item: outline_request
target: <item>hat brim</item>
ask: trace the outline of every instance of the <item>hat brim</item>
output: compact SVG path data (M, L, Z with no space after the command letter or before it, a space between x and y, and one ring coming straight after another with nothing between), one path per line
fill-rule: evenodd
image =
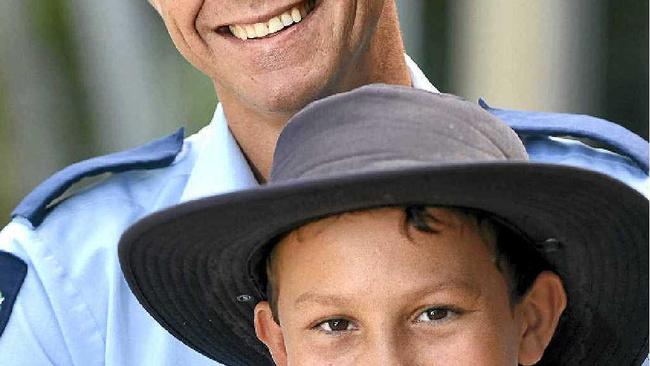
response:
M562 278L569 301L561 322L541 362L545 365L639 365L648 353L648 201L642 195L620 182L601 174L571 167L521 162L499 162L415 168L334 178L288 182L188 202L148 216L130 228L120 240L119 257L124 275L133 293L148 312L173 335L200 353L227 365L271 365L272 361L265 347L256 338L253 323L253 310L260 297L251 266L254 255L271 239L306 222L337 213L379 207L417 204L473 208L491 213L520 230L536 243L553 237L563 244L560 250L543 254ZM239 295L250 295L253 301L247 301Z

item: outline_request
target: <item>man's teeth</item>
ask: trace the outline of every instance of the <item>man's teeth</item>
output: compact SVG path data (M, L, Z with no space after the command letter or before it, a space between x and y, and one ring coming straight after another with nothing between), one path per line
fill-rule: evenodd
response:
M282 22L285 27L290 25L294 23L293 18L289 13L283 13L280 17L280 18Z
M286 27L291 26L292 24L301 22L304 17L313 9L312 5L313 1L307 1L306 3L296 6L289 10L279 15L272 18L266 22L252 24L238 25L233 25L229 26L231 33L236 37L242 40L260 38L280 31Z

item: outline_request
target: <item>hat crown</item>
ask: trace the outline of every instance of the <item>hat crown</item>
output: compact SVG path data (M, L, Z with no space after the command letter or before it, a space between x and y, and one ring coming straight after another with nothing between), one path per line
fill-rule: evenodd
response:
M501 161L519 161L528 159L523 145L514 131L501 121L476 105L449 94L438 94L406 87L377 84L359 88L352 91L335 95L312 103L292 118L280 135L275 152L270 181L275 183L294 179L321 178L366 172L404 169L413 167Z

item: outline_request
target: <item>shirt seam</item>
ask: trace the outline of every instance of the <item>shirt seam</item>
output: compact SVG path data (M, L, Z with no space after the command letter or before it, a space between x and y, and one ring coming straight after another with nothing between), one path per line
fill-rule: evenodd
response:
M80 305L82 312L86 314L91 323L90 323L94 328L94 335L98 337L101 341L101 345L105 350L106 344L106 340L102 333L98 322L96 318L85 301L82 295L76 287L70 277L68 273L61 264L53 253L49 249L45 242L41 238L37 231L31 230L32 241L40 245L35 245L35 247L41 248L42 253L44 254L43 258L45 259L50 258L55 267L55 271L59 272L59 275L64 282L64 286L66 285L74 298L76 304ZM76 358L71 354L68 348L66 350L70 356L70 359L74 362ZM47 296L49 302L51 297ZM57 323L59 323L58 318L57 319ZM104 364L101 362L97 364Z
M575 145L581 149L587 148L596 153L592 155L588 155L578 152L571 151L568 153L559 153L552 151L545 151L544 153L552 156L575 157L589 158L595 160L600 163L618 164L623 163L627 166L643 172L636 162L629 157L603 148L596 148L583 143L583 142L576 140L553 136L543 135L529 135L532 136L540 136L548 140L562 144L567 147L571 145L566 145L565 141L557 141L557 139L567 140L580 145ZM620 162L616 161L616 162L611 161L610 158L618 159L622 160ZM603 157L596 154L605 154ZM607 156L611 154L611 157Z

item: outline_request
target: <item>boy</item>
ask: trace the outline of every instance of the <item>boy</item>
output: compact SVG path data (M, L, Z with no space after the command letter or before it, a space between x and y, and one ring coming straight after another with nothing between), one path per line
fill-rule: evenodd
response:
M515 365L639 365L647 353L648 325L647 200L634 190L603 175L574 168L529 163L522 143L506 125L475 106L451 96L379 84L317 101L296 115L279 136L270 183L264 187L190 202L147 217L124 234L119 247L120 262L129 286L146 310L174 336L198 351L226 365L296 364Z

